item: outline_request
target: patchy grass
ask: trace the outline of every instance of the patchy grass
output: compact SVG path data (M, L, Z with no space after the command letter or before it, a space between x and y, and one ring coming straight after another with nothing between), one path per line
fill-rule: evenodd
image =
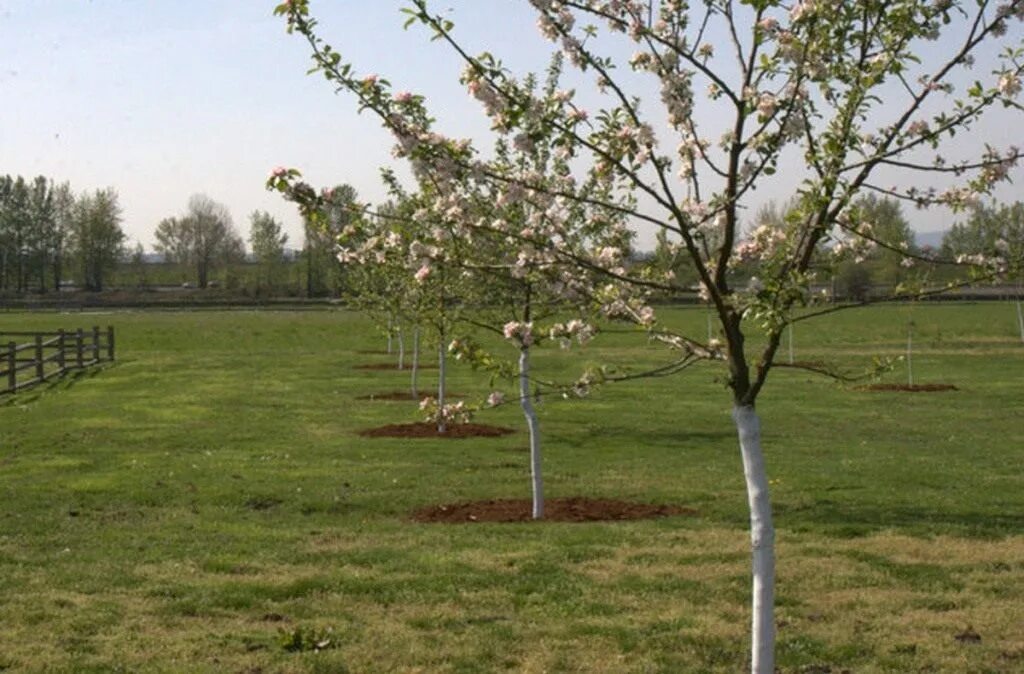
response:
M0 330L115 324L120 361L95 373L0 401L0 671L273 672L737 672L744 667L748 640L746 506L739 459L720 371L708 366L680 377L608 387L582 403L541 403L549 494L637 500L695 508L700 516L623 523L418 525L408 513L427 504L485 498L523 498L529 493L526 436L512 404L480 415L478 421L520 429L513 436L452 442L358 437L360 428L417 420L415 406L355 399L360 395L405 387L404 372L354 370L353 365L387 361L374 334L364 321L346 312L111 313L106 315L0 314ZM1024 357L1009 304L881 306L797 325L796 358L864 368L871 355L901 355L908 320L915 321L915 383L951 383L960 389L940 394L858 391L795 370L775 372L760 404L779 532L779 661L782 672L1008 672L1024 668L1024 480L1019 448L1024 444ZM607 360L637 367L658 362L659 352L628 335L608 334L583 351L544 353L537 358L537 374L566 377L586 363ZM456 366L450 386L474 399L487 393L485 379ZM703 310L669 310L664 320L705 332ZM899 384L906 376L896 370L883 380Z

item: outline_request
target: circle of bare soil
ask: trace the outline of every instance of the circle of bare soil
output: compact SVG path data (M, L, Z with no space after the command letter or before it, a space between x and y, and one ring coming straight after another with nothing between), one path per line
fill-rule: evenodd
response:
M411 371L411 365L400 369L395 363L370 363L366 364L355 365L353 369L364 370L376 370L374 371L391 370L401 372ZM421 370L428 369L436 369L438 365L428 364L419 364L417 368Z
M551 498L545 501L544 520L562 522L624 521L658 518L681 515L696 516L697 510L678 506L630 502L608 499L580 497ZM532 502L527 499L498 499L427 506L414 511L411 516L414 521L428 523L447 523L490 522L499 523L532 521Z
M373 393L356 397L357 400L383 401L400 402L413 402L418 403L425 397L430 394L422 394L413 397L409 391L389 391L385 392ZM456 399L465 398L463 394L446 392L445 394L447 398Z
M948 384L916 384L912 385L904 384L883 384L879 383L861 387L862 390L873 391L908 392L935 392L954 391L959 390L956 386Z
M402 424L392 424L359 431L359 435L366 437L430 438L441 439L459 439L475 437L498 437L514 433L512 428L472 423L450 425L444 433L439 433L434 423L420 422Z

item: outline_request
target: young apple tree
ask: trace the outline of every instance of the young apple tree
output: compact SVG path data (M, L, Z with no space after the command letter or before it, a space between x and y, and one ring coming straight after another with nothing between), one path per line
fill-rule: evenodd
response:
M576 70L588 93L536 91L489 53L474 55L464 48L452 21L426 0L410 0L407 16L465 61L462 82L483 107L495 133L515 145L544 145L563 155L571 174L556 182L520 174L484 160L468 140L455 140L436 132L421 96L395 91L379 76L361 74L318 35L307 0L289 0L276 9L312 47L315 70L377 117L396 137L396 156L408 159L420 180L429 179L444 194L490 189L533 192L613 210L633 223L665 232L665 243L690 259L701 297L714 309L720 340L670 334L645 315L650 335L682 352L681 361L713 360L725 368L750 508L753 580L751 672L774 672L774 530L756 403L772 370L787 324L840 310L840 304L793 314L792 307L810 301L817 271L811 264L822 245L834 244L841 253L863 239L878 245L855 205L859 196L873 191L923 207L964 209L1008 179L1022 154L1016 147L997 147L985 124L1018 116L1024 53L1018 21L1024 18L1024 1L864 0L860 2L719 0L691 4L680 0L530 0L541 32ZM742 217L771 188L798 195L781 228L742 238ZM649 279L597 265L603 275L679 296L690 290L669 278ZM1004 256L965 259L978 281L1010 272ZM735 283L733 269L752 261L758 269L757 282ZM550 247L589 270L596 266L552 240ZM943 291L948 287L906 287L896 295L907 297ZM610 314L621 298L605 299Z

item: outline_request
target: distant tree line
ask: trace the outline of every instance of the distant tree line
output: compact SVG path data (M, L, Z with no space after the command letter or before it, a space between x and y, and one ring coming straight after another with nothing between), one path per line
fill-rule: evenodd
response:
M951 227L944 235L941 245L936 249L926 245L919 245L898 201L892 198L867 195L853 204L861 219L871 224L871 235L879 244L866 247L860 255L833 265L829 258L836 241L825 241L818 245L812 270L817 273L816 284L841 299L860 301L874 294L886 294L904 283L943 283L951 270L926 260L954 260L968 256L1006 256L1010 259L1024 260L1024 202L1007 205L978 203L967 210L965 218ZM679 281L693 285L699 282L687 256L669 245L664 235L658 235L655 250L642 261L658 270L671 270ZM779 204L771 200L754 215L746 233L749 238L760 228L783 231L792 212L794 203ZM754 265L737 264L736 268L737 282L755 281L759 271ZM920 262L908 265L906 251L920 257ZM705 245L712 249L718 244L706 240Z
M155 264L140 243L128 248L117 193L113 188L75 193L67 182L58 183L42 175L31 179L6 174L0 178L0 292L11 294L44 293L61 290L62 284L95 292L114 287L140 289L153 286L184 285L203 289L216 285L232 292L258 296L341 297L349 291L346 266L337 261L336 238L352 221L357 192L345 183L324 191L329 207L326 227L304 223L302 249L291 251L281 222L262 210L249 215L248 249L226 206L203 194L192 195L182 213L162 219L154 229L155 249L163 261ZM906 267L906 257L891 249L896 248L922 255L953 259L959 256L1002 254L1018 260L1024 255L1024 203L975 205L962 220L948 230L938 251L917 245L899 202L889 198L868 196L855 204L865 221L872 222L874 237L885 244L866 250L861 257L828 267L829 243L822 244L816 254L821 260L819 282L840 298L862 300L878 288L891 288L926 274L932 281L943 281L942 266ZM651 254L634 253L634 263L672 271L679 282L696 284L697 278L687 259L660 237ZM770 202L753 215L746 235L750 236L759 228L785 228L792 204ZM738 282L756 281L757 269L737 266Z
M103 290L108 275L118 264L122 256L125 236L121 226L121 212L116 191L111 188L75 194L68 183L56 183L43 175L30 180L20 176L3 175L0 179L0 291L20 293L57 291L64 280L77 275L81 285L90 290Z

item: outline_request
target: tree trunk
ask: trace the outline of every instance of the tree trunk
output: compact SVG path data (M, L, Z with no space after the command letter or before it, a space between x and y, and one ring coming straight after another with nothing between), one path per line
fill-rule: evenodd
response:
M386 334L387 344L387 354L391 356L392 350L392 341L393 321L393 317L389 313L388 318Z
M520 352L519 365L519 385L520 401L529 430L530 446L530 460L532 487L532 519L542 519L544 515L544 501L542 467L539 423L534 409L532 405L529 378L529 347L523 347Z
M774 530L769 496L768 481L760 439L760 422L753 406L736 406L732 412L738 433L746 483L751 522L752 568L752 631L751 674L773 674L775 633L773 614L774 606Z
M59 293L61 286L60 288L62 272L61 256L60 258L61 253L58 251L53 261L53 271L54 291Z
M446 355L445 332L443 325L439 330L439 367L438 390L437 402L439 410L443 412L445 404L446 372ZM438 421L438 433L446 433L446 423L442 415Z
M396 333L398 345L398 369L403 371L404 367L405 352L403 332L400 323L396 328Z
M1024 309L1022 309L1021 294L1021 283L1018 279L1018 284L1016 302L1017 317L1021 341L1024 343Z
M793 330L792 316L790 314L790 320L788 326L788 355L789 363L791 366L794 362L794 353Z
M913 326L912 324L908 326L906 355L908 382L908 386L913 386L912 353L912 346Z
M419 352L420 330L419 325L415 325L413 332L413 349L411 371L411 387L413 400L418 398L418 389L417 380L418 370Z

